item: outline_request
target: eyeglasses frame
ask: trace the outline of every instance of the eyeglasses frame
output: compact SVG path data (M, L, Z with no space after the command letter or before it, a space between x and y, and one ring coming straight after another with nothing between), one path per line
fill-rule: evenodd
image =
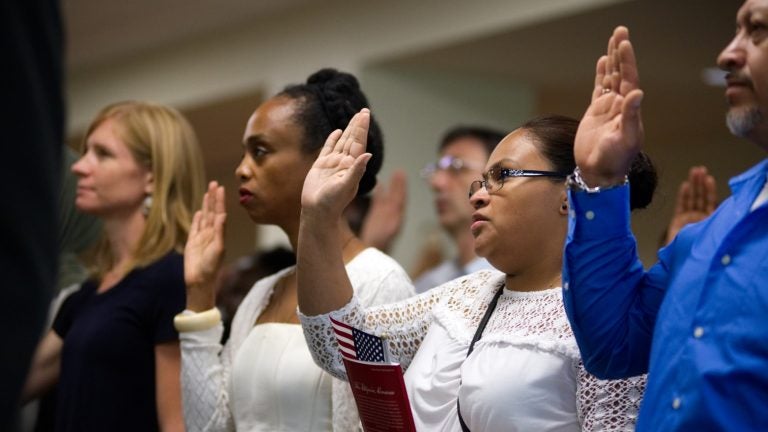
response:
M483 180L476 180L471 183L469 189L469 198L470 198L481 189L485 189L490 193L501 189L508 178L525 177L546 177L565 178L570 174L552 171L531 170L504 168L500 168L501 179L498 187L492 191L488 188L488 175L491 170L483 173ZM473 191L475 183L479 183L479 187Z

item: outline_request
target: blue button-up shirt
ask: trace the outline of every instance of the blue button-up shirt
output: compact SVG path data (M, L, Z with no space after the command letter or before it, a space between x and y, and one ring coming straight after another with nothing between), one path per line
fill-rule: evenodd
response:
M683 229L670 245L659 252L659 261L646 273L637 257L635 240L630 231L628 202L629 187L621 187L594 194L570 192L571 214L564 259L564 303L587 370L602 378L619 378L649 372L648 383L637 426L638 431L768 430L768 205L763 205L751 212L750 207L765 183L768 164L768 159L730 181L732 196L722 203L711 218Z

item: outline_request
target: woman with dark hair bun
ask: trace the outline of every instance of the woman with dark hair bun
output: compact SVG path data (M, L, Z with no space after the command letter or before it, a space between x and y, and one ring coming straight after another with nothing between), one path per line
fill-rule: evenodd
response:
M302 145L305 152L316 155L322 147L325 140L333 130L344 128L361 107L369 107L368 100L360 88L357 80L353 75L339 72L333 69L322 69L309 77L306 84L293 85L288 87L279 94L300 101L301 106L296 120L304 126L305 135ZM368 194L376 184L376 177L382 165L384 156L383 137L377 122L373 119L367 135L368 143L367 150L372 156L360 181L358 191L359 196Z
M386 338L390 352L401 362L417 431L561 431L632 430L644 388L645 377L603 382L585 371L563 304L561 282L562 251L568 229L569 205L564 180L575 168L573 148L578 121L563 116L546 116L530 120L502 140L489 157L483 177L469 186L469 199L475 210L471 227L477 254L487 259L498 271L481 271L465 276L406 300L382 306L366 307L353 291L343 270L342 249L335 227L347 202L353 198L357 179L362 175L369 157L365 150L365 130L370 114L365 109L354 118L343 135L333 134L307 176L302 195L302 214L298 255L299 302L305 335L317 363L334 376L346 378L328 316ZM655 184L655 172L647 157L636 164L632 179L648 185L637 198L637 208L648 204Z
M359 419L348 384L334 379L314 364L302 333L297 314L297 287L295 267L290 267L256 282L240 305L233 319L230 336L225 346L221 347L222 324L215 303L214 280L223 256L224 189L212 182L204 199L202 211L196 215L185 253L185 281L187 285L187 310L175 318L182 348L182 381L185 421L189 431L265 430L338 431L358 429ZM296 251L301 210L300 197L304 179L330 133L347 125L357 111L369 105L354 76L330 69L323 69L310 76L305 84L290 86L258 107L248 121L243 139L244 155L235 172L241 182L239 201L255 223L277 225L285 232ZM413 289L406 273L395 261L375 249L366 247L353 233L346 221L339 220L337 240L342 244L343 265L359 298L367 305L386 303L412 296ZM374 121L367 135L373 163L359 181L358 194L366 194L374 187L383 156L383 139Z

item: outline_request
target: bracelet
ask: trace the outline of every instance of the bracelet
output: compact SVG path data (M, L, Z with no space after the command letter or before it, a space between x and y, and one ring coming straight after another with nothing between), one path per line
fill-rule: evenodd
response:
M174 326L178 332L191 332L207 330L214 327L221 322L221 315L219 310L215 307L214 308L201 312L197 313L187 310L179 314L174 317Z
M572 174L567 177L566 185L572 190L580 190L589 193L598 193L602 191L623 186L629 183L627 174L624 176L624 180L622 183L608 186L598 186L592 187L588 186L581 176L580 168L577 166Z

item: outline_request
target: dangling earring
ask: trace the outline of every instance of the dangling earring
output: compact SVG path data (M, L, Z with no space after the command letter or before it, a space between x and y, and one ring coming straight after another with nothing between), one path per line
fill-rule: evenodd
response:
M142 206L142 214L146 217L148 216L151 209L152 203L152 197L151 195L147 195L144 200Z

